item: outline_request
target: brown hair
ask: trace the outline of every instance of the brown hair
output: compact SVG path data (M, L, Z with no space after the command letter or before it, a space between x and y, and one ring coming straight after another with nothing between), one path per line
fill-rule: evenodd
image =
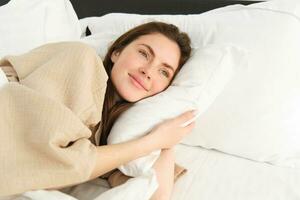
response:
M106 71L109 77L107 81L107 85L103 107L102 114L102 119L100 125L100 145L106 145L109 134L113 125L116 120L121 114L132 106L134 102L129 102L125 100L117 101L116 96L116 90L113 85L110 77L113 65L113 63L111 60L111 56L113 52L120 52L129 44L141 36L150 34L154 33L158 33L162 34L171 40L177 43L180 49L181 54L180 56L179 65L174 74L170 83L171 84L174 78L183 65L188 59L190 56L191 51L190 40L189 36L186 33L180 32L178 28L174 25L161 22L150 22L138 26L130 30L122 35L110 46L106 55L103 62Z

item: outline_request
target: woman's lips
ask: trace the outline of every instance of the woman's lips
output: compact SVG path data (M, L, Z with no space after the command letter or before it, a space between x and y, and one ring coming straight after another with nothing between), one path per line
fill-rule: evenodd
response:
M143 87L143 85L139 83L139 81L134 78L135 77L129 74L129 76L131 80L131 81L137 88L142 89L147 91L147 89Z

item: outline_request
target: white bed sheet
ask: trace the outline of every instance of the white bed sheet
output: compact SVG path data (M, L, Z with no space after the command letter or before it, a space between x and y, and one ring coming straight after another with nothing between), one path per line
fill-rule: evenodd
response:
M172 200L239 200L300 200L300 170L289 168L285 168L237 157L212 150L208 150L198 147L194 147L180 144L175 147L176 155L176 162L187 168L187 172L184 176L180 177L174 186ZM6 199L25 200L31 199L46 200L52 199L61 200L72 200L67 197L73 197L79 200L98 200L101 194L110 189L106 180L102 179L94 179L94 180L68 188L60 190L60 191L70 195L64 196L57 193L40 193L40 197L34 198L35 193L33 193Z
M178 180L174 186L172 200L235 200L300 200L300 170L288 168L279 167L265 163L261 163L237 157L212 150L208 150L198 147L194 147L180 144L175 147L176 153L176 161L183 166L189 171ZM108 190L109 187L106 181L99 179L74 187L70 194L80 200L91 200L103 192Z
M189 171L182 177L181 177L175 185L172 200L244 200L300 200L300 170L288 168L279 167L269 164L256 162L242 158L233 156L212 150L208 150L198 147L194 147L182 145L178 145L176 148L176 159L178 163L186 167Z

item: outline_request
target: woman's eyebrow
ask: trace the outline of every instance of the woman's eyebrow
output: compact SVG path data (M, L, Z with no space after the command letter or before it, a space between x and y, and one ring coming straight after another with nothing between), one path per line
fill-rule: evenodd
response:
M152 48L150 48L152 47L146 44L142 43L143 44L139 44L146 47L150 52L153 57L155 57L155 54ZM166 63L163 63L164 66L170 69L174 72L175 71L174 68L170 65Z

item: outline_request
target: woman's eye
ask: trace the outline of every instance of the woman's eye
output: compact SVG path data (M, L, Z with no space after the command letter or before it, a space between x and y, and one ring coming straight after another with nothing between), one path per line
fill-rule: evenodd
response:
M169 73L167 71L163 70L162 69L162 74L168 78L169 77Z
M145 51L139 50L139 53L146 58L148 58L148 55Z

